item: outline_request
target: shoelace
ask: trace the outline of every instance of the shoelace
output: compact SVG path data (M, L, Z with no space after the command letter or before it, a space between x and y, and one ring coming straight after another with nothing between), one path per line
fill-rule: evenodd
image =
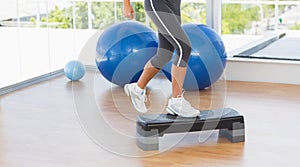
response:
M138 95L139 99L143 100L141 101L143 102L147 102L146 90L144 90L143 93Z
M194 109L188 101L183 98L181 100L182 106L183 104L186 108L187 106L187 109Z
M142 102L147 102L148 99L146 95L146 91L145 89L143 93L144 99L143 98L144 101Z

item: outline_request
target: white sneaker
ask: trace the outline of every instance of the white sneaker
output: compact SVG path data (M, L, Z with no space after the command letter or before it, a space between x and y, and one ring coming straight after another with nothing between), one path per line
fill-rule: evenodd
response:
M146 113L147 111L147 109L145 103L146 96L146 92L145 89L142 93L138 93L135 89L135 87L138 85L135 83L130 83L132 84L127 84L124 86L124 90L127 96L130 96L131 100L132 103L134 107L138 112L142 113Z
M166 111L171 114L173 115L177 115L183 117L195 117L200 116L200 111L192 107L190 103L186 100L185 100L183 96L178 98L177 97L174 101L171 97L171 99L169 99L168 104Z

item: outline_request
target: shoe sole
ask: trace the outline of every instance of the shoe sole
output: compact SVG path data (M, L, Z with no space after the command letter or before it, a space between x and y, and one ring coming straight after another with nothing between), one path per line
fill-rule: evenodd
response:
M173 110L168 107L166 109L166 110L169 114L174 115L180 115L178 114L177 113L172 111Z

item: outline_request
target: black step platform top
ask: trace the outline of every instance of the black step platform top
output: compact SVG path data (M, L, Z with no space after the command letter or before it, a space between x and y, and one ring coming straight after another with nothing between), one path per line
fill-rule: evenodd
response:
M146 131L149 131L153 129L158 129L162 133L186 132L189 131L210 130L215 129L232 129L232 123L235 122L244 123L244 119L242 115L234 109L230 108L223 108L225 109L207 110L200 111L200 117L194 118L185 118L168 114L156 114L142 115L138 116L137 121L137 125L142 127L141 128Z

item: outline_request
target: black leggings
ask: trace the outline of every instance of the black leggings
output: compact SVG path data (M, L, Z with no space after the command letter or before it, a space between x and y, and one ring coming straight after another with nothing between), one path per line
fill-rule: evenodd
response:
M150 60L152 65L157 68L160 69L169 61L171 60L175 48L176 51L176 56L174 59L173 64L177 66L183 67L187 66L188 61L191 51L191 45L189 40L186 34L183 30L181 26L180 11L180 6L181 0L145 0L144 3L146 12L158 29L158 34L159 44L157 52L155 56Z

